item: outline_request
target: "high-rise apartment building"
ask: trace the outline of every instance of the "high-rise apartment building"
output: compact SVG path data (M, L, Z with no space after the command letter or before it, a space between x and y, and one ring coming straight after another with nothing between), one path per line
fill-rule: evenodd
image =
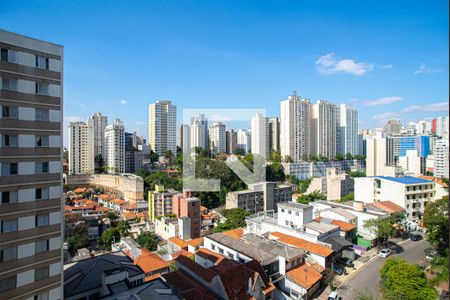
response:
M123 124L120 119L116 119L112 124L108 125L105 129L106 160L105 161L108 168L109 173L125 173L125 129Z
M190 235L191 239L199 238L200 236L201 225L200 206L201 206L200 199L192 196L190 191L184 191L183 194L178 194L173 196L173 213L177 215L178 218L188 218L190 225Z
M157 217L167 216L173 213L173 196L179 193L172 189L165 190L163 185L155 184L155 191L148 191L148 196L149 210L148 210L150 221L154 222Z
M436 135L440 136L441 137L448 137L449 129L449 117L447 116L443 116L445 117L438 117L436 120Z
M63 47L58 45L0 30L0 104L1 108L0 129L0 274L0 299L63 299L62 278L63 252L62 248L64 223L63 218L62 180L63 130L62 120L63 112Z
M383 137L381 132L377 132L375 136L368 137L366 141L367 148L366 153L366 176L396 176L398 169L394 166L393 139L388 137Z
M237 133L237 147L243 149L246 154L251 152L251 132L248 130L239 129Z
M154 103L149 105L149 138L148 142L152 150L162 157L165 151L170 150L176 156L176 106L171 103L171 101L159 101L159 100Z
M387 121L383 128L383 131L388 134L392 134L395 135L400 134L401 129L401 125L399 120L397 119L391 119Z
M182 149L183 153L189 153L190 149L190 126L186 124L180 124L180 129L179 133L180 137L180 148Z
M308 159L308 158L311 153L310 143L311 137L311 105L310 101L306 99L301 99L295 93L287 98L289 99L280 102L280 152L282 157L289 156L295 162Z
M232 129L226 131L226 153L228 154L232 154L233 152L237 147L237 132Z
M443 177L448 178L449 176L449 143L448 139L442 138L444 139L438 140L436 141L436 145L434 151L434 176L439 177Z
M68 130L68 154L69 170L69 174L79 175L80 174L93 174L95 170L94 153L94 141L93 128L89 125L83 122L70 122Z
M278 152L280 151L280 119L276 117L272 118L268 118L268 127L269 133L268 132L269 143L268 141L269 147L269 151L273 151Z
M267 118L263 116L259 113L257 113L256 116L251 119L251 130L252 134L251 143L251 153L261 156L266 159L269 157L268 136L268 125Z
M191 118L190 133L190 147L192 148L196 148L198 147L207 150L209 149L208 132L208 122L206 116L203 114L199 114Z
M338 115L338 110L335 104L320 99L316 104L313 105L313 112L311 124L311 154L317 156L321 156L329 158L333 158L336 156Z
M348 154L355 155L359 154L358 139L358 111L352 107L346 104L341 104L339 108L339 141L337 141L338 146L337 153L340 153L344 155Z
M226 151L226 129L224 124L220 122L216 122L211 125L209 129L210 149L211 153L218 154L227 152Z
M101 154L104 160L106 156L105 139L105 129L108 124L108 120L107 116L103 116L99 111L90 116L87 120L87 124L93 129L94 149L94 157Z

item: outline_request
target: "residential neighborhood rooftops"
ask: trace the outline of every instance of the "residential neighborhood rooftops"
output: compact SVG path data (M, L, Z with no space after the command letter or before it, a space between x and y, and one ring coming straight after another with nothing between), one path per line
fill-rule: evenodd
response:
M162 276L170 286L174 288L184 299L209 300L214 300L217 298L214 294L197 282L189 277L184 271L179 270L171 272L162 275Z
M335 225L339 227L341 231L348 232L356 228L356 224L352 224L347 222L342 221L333 219L330 219L318 217L313 220L320 223L327 223Z
M305 204L293 202L286 202L284 203L279 203L277 204L278 208L287 208L296 210L311 209L313 208L313 206Z
M304 224L304 227L316 231L320 233L325 233L336 229L338 226L332 224L320 223L316 222L312 222L310 223Z
M167 268L168 268L169 264L160 257L159 256L144 248L141 248L141 255L132 262L136 265L146 273L149 273Z
M197 247L203 244L204 239L203 237L199 237L201 238L192 239L186 242L189 245L193 247Z
M224 234L228 236L233 238L234 239L238 240L243 237L244 232L243 234L243 228L238 228L234 229L222 232Z
M172 237L168 239L168 241L180 247L181 248L186 248L188 245L188 243L182 239L178 237Z
M224 258L223 256L206 248L199 248L201 249L197 250L196 254L206 260L208 260L215 264L217 264L221 262Z
M421 179L433 181L446 188L448 188L448 184L443 181L442 179L431 176L427 176L421 175L419 176L418 177L418 178L422 178Z

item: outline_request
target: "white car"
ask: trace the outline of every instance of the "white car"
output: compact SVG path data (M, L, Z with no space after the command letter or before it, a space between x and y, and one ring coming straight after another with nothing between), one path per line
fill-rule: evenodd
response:
M327 300L342 300L342 299L336 291L332 291L334 292L330 293Z
M391 249L386 248L384 249L383 249L379 252L378 256L384 258L388 257L392 252Z

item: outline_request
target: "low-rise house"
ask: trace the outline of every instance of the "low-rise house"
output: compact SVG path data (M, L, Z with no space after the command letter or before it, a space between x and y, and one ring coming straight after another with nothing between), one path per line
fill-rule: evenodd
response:
M302 265L287 272L285 280L280 282L280 288L286 292L289 295L290 299L309 299L317 290L320 286L323 276L320 270L307 262Z
M167 240L172 237L178 237L181 239L186 240L191 239L190 228L190 219L186 217L182 218L170 218L162 217L155 219L155 233L161 237L162 239Z
M335 168L326 168L326 176L322 177L312 178L311 182L306 192L308 194L317 191L325 195L327 200L338 200L354 190L354 179L344 172L340 171Z

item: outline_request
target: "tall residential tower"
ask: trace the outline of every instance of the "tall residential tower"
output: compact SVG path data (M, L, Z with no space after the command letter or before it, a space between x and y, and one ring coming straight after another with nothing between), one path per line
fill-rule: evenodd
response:
M176 106L171 103L171 101L159 101L159 100L154 103L149 105L149 138L148 142L152 150L162 156L163 156L165 151L170 150L174 156L176 153Z

